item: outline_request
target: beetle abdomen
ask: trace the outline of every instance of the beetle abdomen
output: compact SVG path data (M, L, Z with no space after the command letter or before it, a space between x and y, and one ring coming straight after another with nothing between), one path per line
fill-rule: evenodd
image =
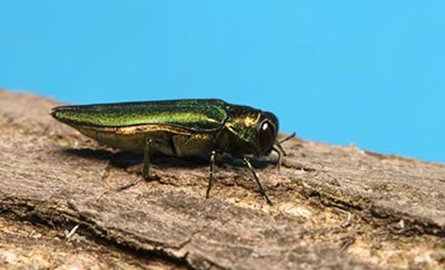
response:
M215 133L191 133L184 131L177 130L159 129L155 126L149 126L144 128L143 126L122 128L101 128L84 126L77 129L83 134L98 141L103 144L119 149L136 153L143 153L146 141L151 138L150 148L150 152L160 154L179 157L198 156L208 156L215 146Z

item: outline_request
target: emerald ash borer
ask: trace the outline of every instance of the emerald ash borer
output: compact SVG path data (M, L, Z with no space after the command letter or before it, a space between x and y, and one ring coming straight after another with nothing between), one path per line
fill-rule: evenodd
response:
M278 119L273 113L263 111L247 106L236 105L230 104L218 99L185 99L183 100L174 100L85 105L61 106L53 108L51 114L54 118L78 130L83 134L109 146L127 151L144 154L144 162L143 177L149 179L150 154L157 153L170 156L181 157L204 156L210 159L210 172L206 196L208 199L212 183L216 154L230 153L234 158L240 158L251 171L262 195L268 203L271 203L248 157L260 157L269 155L274 150L278 155L278 169L281 163L281 159L284 152L277 138L279 126Z

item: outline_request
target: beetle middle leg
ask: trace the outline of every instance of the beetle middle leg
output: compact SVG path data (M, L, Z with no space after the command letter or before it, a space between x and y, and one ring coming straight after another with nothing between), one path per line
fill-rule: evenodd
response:
M257 173L251 164L248 158L247 157L243 157L243 161L246 165L251 171L253 174L255 180L259 187L261 195L264 197L269 205L272 205L272 203L268 196L267 195L265 190L261 184L259 178L259 177Z

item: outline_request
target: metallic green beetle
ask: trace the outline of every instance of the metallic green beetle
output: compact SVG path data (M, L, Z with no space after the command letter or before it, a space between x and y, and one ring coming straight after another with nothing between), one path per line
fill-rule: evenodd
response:
M70 106L62 106L53 108L51 115L58 120L75 128L85 135L109 146L128 151L144 154L144 164L143 175L145 179L150 177L149 171L150 153L159 153L165 155L179 157L204 156L210 157L210 173L206 197L208 198L212 184L216 153L228 153L237 158L241 158L246 165L252 172L262 194L268 203L271 202L260 182L258 176L250 162L248 156L260 157L268 155L273 151L278 152L278 165L280 165L282 156L284 152L277 138L279 125L277 117L272 113L262 111L251 107L230 104L218 99L185 99L177 100L140 102Z

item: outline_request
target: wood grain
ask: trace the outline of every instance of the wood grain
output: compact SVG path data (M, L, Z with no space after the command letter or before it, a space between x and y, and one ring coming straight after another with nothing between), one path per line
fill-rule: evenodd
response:
M132 264L135 268L175 268L188 267L198 269L218 268L225 269L355 269L410 268L440 269L445 267L445 165L422 162L411 159L368 152L355 146L343 147L293 139L284 145L288 154L279 173L273 164L276 157L255 162L262 181L275 205L269 207L259 194L249 172L241 163L226 157L218 163L215 185L210 199L204 199L209 167L206 161L159 157L154 160L153 172L160 178L156 181L142 182L123 191L116 191L120 187L140 179L141 157L104 147L52 119L49 114L50 108L59 104L53 101L29 94L0 91L0 211L6 221L22 226L24 221L33 221L48 227L48 234L68 230L79 223L78 237L89 236L84 251L90 246L99 247L93 252L82 252L77 256L93 256L108 247L116 254L131 254L112 258L120 262L106 267L118 269L132 261L156 260L154 264ZM22 259L19 265L5 259L5 252L17 251L17 245L27 245L27 241L17 240L13 245L3 244L0 248L0 264L11 267L29 264L35 266L34 253L19 254ZM48 259L44 265L56 266L64 263L57 259ZM57 248L45 250L51 258ZM51 242L62 247L66 242Z

